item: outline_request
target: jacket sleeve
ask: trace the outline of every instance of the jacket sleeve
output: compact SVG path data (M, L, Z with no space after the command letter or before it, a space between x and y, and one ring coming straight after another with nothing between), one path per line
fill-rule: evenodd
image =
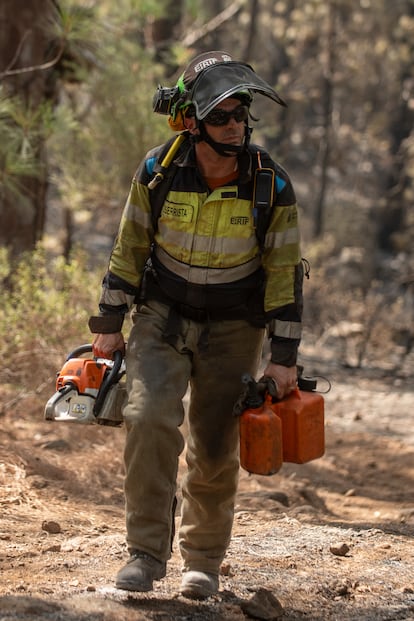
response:
M100 314L125 314L132 306L139 291L146 262L149 256L153 235L153 229L151 219L151 210L147 185L143 182L145 174L145 161L138 170L132 182L129 194L122 215L117 236L114 243L109 262L108 270L104 277L99 306Z
M298 213L295 194L288 175L282 168L276 166L276 200L266 235L263 256L263 264L266 276L265 296L264 305L268 333L271 340L271 358L272 362L286 366L296 365L297 353L301 337L301 321L303 305L302 287L303 271L301 258Z

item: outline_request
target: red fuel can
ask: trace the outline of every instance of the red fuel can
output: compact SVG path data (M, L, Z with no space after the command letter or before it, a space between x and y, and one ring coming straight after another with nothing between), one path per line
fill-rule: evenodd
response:
M282 425L283 453L283 461L288 462L302 464L323 456L325 449L324 416L324 400L321 394L311 391L300 390L297 388L287 397L271 404L271 408L280 420Z
M271 401L271 397L267 396L262 404L258 407L250 407L243 412L240 418L240 466L250 473L262 475L272 475L279 471L283 463L282 434L282 417L275 414Z

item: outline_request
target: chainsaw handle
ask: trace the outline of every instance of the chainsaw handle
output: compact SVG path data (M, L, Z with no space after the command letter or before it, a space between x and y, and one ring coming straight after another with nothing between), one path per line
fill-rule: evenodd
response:
M114 362L112 368L108 374L104 379L101 385L97 395L93 410L95 416L98 416L110 388L118 379L118 374L121 368L123 359L123 355L121 351L118 350L114 352L113 357Z
M66 359L67 361L73 358L79 357L81 355L87 353L92 352L92 344L84 344L78 347L69 354Z

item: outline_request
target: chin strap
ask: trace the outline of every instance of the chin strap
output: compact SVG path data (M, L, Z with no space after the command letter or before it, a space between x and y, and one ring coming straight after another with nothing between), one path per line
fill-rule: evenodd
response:
M220 155L226 157L234 157L235 154L238 155L242 154L248 147L252 130L246 122L245 127L245 137L242 145L236 145L216 142L211 138L206 129L204 124L201 120L199 123L199 129L200 133L196 140L198 142L205 141Z

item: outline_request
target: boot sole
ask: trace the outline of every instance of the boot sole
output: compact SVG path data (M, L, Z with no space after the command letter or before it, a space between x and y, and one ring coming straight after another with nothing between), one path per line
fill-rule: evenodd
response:
M146 585L141 584L139 585L135 583L129 582L116 582L115 585L117 589L139 592L147 592L153 590L153 585L145 584Z
M196 584L190 584L192 583L184 585L186 586L181 587L180 592L184 597L191 599L206 599L218 593L218 589L209 589Z
M142 583L135 582L132 580L117 580L115 583L116 588L129 591L146 592L153 590L153 582ZM157 581L160 580L166 576L166 571L161 571L159 574L153 577L153 581Z

